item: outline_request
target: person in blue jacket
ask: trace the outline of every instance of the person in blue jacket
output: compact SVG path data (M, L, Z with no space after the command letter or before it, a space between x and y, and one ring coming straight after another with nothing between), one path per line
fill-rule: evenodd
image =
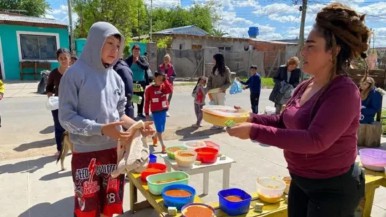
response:
M125 114L129 117L133 119L135 118L134 115L134 109L132 101L131 101L133 93L133 74L130 68L125 61L122 58L117 61L113 68L118 74L121 78L124 84L125 94L127 101L126 105L125 106Z
M376 114L376 113L380 111L382 107L382 93L383 93L381 89L375 87L375 82L373 78L372 77L368 77L360 83L360 91L362 102L360 123L363 124L371 124L374 122L374 118Z
M259 100L261 89L261 79L259 73L257 73L257 66L255 65L251 65L250 68L250 76L248 80L246 82L240 81L243 85L247 85L243 88L245 89L249 88L250 90L250 99L252 111L253 113L258 114L258 110Z

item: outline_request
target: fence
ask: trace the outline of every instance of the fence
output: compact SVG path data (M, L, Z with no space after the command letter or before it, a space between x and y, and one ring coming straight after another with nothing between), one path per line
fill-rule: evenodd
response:
M224 55L225 63L232 71L237 73L237 76L248 76L249 67L252 65L258 65L258 71L262 76L267 77L267 76L272 77L275 73L280 65L284 64L289 57L293 55L292 52L279 51L277 52L265 52L253 50L246 51L242 51L220 50L216 47L207 47L207 48L191 50L165 49L158 49L156 57L158 65L162 63L164 55L167 53L171 56L173 64L179 79L184 78L188 79L191 78L195 78L199 76L206 75L211 72L213 65L213 55L217 53L221 53Z

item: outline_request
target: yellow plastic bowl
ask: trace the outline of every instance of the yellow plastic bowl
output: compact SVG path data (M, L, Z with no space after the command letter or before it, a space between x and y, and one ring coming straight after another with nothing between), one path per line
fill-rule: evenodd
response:
M235 108L228 106L217 106L211 105L213 106L206 106L202 109L203 113L203 118L205 121L214 125L219 126L225 127L226 126L225 122L231 120L235 123L241 123L246 122L249 116L249 112L245 110L241 109L237 110Z

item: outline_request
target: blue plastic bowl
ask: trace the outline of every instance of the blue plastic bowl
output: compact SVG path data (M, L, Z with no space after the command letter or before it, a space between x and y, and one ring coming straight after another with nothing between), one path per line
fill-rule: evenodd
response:
M149 163L156 163L157 161L157 156L153 154L150 154L149 157Z
M172 184L174 185L170 185L163 188L162 192L162 196L164 201L164 205L167 207L176 207L179 211L185 205L193 202L196 192L194 188L188 185L182 184ZM186 197L177 197L169 196L164 193L168 191L169 190L184 190L189 192L190 194L190 196Z
M219 199L220 209L226 213L231 216L244 214L248 212L249 210L251 199L252 199L250 195L244 191L240 189L236 188L231 188L229 189L225 189L218 192ZM241 201L237 202L233 202L226 199L227 196L237 196L241 198Z

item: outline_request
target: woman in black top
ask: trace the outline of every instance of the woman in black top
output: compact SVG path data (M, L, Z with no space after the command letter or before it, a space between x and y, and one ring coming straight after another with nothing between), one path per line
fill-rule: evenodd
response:
M46 88L47 94L48 97L55 96L59 96L59 87L60 81L63 75L70 65L71 60L71 56L70 51L64 48L61 48L57 50L56 54L59 65L58 68L56 68L50 72ZM58 109L54 110L52 110L52 114L54 122L55 133L55 137L57 148L56 157L60 152L62 148L61 141L62 136L65 130L63 128L60 124L59 122L58 115Z

